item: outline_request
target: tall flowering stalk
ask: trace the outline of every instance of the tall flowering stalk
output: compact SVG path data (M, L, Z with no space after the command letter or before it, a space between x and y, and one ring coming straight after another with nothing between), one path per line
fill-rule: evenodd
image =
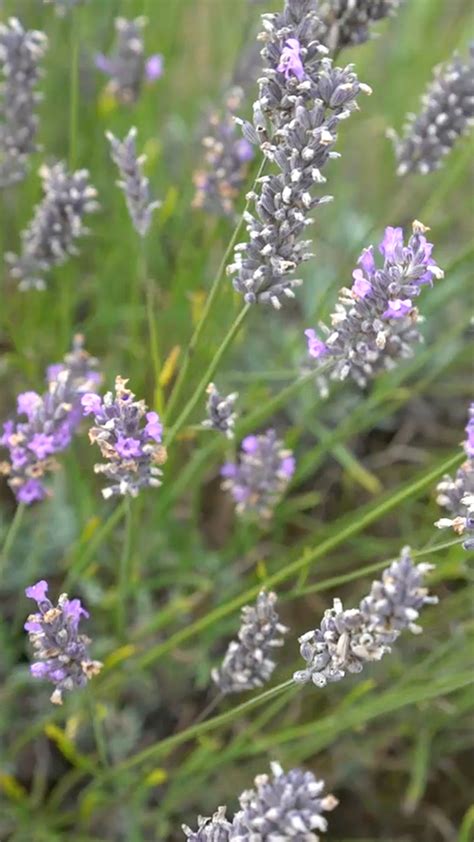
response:
M238 462L226 462L220 471L223 478L222 488L230 492L236 505L236 510L239 515L256 516L267 520L272 517L273 510L287 488L295 469L295 460L291 450L284 448L282 441L278 439L274 430L270 429L264 434L247 436L242 442L241 451Z
M101 399L96 393L85 394L81 400L84 415L93 415L95 424L89 431L90 442L97 444L105 461L94 466L95 472L102 475L111 483L101 491L106 500L115 495L136 497L143 488L160 486L162 472L159 467L166 461L166 450L161 444L163 429L157 412L148 412L144 400L135 400L135 396L127 387L127 380L117 376L115 383L115 397L110 391Z
M467 458L458 470L455 477L445 475L437 487L437 503L446 510L449 516L440 518L435 524L439 529L450 528L457 534L467 536L463 545L466 550L474 549L474 401L469 407L469 419L465 429L467 434L466 438L462 445Z
M21 394L17 398L17 411L19 416L24 416L26 420L9 420L4 424L0 444L10 452L8 461L0 463L0 472L7 477L8 483L18 502L28 505L44 499L49 493L45 483L46 475L60 468L55 456L67 448L82 418L81 397L97 387L101 378L97 370L97 361L84 350L82 336L76 336L72 351L66 355L63 362L49 367L47 371L48 390L42 395L30 390Z
M278 309L284 300L294 297L294 290L302 281L294 276L300 264L312 257L309 240L299 240L305 229L311 223L310 212L317 206L333 198L314 196L314 186L326 181L321 171L329 160L339 156L334 150L340 122L357 109L356 99L361 91L370 92L370 87L360 84L351 66L336 69L325 55L328 49L317 42L316 3L311 0L286 0L284 11L280 14L262 15L264 29L259 38L265 43L261 54L264 61L263 75L259 82L259 96L254 105L253 125L243 122L244 135L250 142L259 143L266 158L275 165L279 172L259 179L258 189L248 195L255 205L255 214L245 213L248 241L236 245L233 262L228 268L228 274L234 276L233 285L247 303L270 303Z
M89 614L83 607L79 599L69 600L67 593L61 594L55 607L47 596L48 586L47 581L42 580L27 588L25 592L27 597L37 602L38 612L29 615L24 627L27 632L34 651L35 660L31 666L31 673L35 678L47 680L56 686L50 698L52 703L62 705L64 693L84 687L91 678L99 673L103 664L90 658L89 649L90 639L79 632L79 624L82 617L88 618Z
M370 593L360 602L358 609L344 609L341 600L335 599L332 609L327 610L318 629L305 633L299 638L301 654L307 665L305 669L294 673L295 683L306 683L311 681L318 687L324 687L328 683L341 680L348 673L360 673L367 662L378 661L391 650L391 644L395 642L403 630L407 629L416 634L423 630L415 623L424 605L437 603L437 597L430 596L422 580L434 566L425 563L414 565L409 548L405 547L401 553L400 558L383 571L381 579L373 582Z
M0 85L0 187L8 186L22 180L27 172L29 156L39 149L36 142L38 125L37 106L42 97L37 88L42 75L41 63L48 46L48 40L44 33L34 30L25 30L18 19L10 18L7 24L0 24L0 69L3 79Z
M272 658L276 648L283 647L284 637L290 630L281 623L276 608L277 598L276 593L261 591L257 598L255 606L243 606L241 613L241 624L238 634L238 640L230 643L221 666L212 671L212 678L223 694L237 693L263 686L270 678L276 666Z
M33 288L41 290L46 286L44 277L52 268L64 264L69 256L77 254L76 240L87 234L88 230L84 223L85 214L98 211L97 192L89 182L89 173L86 169L69 172L63 163L60 162L50 167L43 165L40 170L43 185L44 197L36 209L33 218L21 235L22 249L19 255L9 252L5 254L11 277L18 282L19 289L23 291Z
M121 17L115 18L116 40L115 49L109 57L101 53L96 56L95 62L98 69L111 78L107 88L121 103L130 104L136 102L139 97L144 79L151 83L160 78L163 72L163 56L157 53L145 58L144 38L143 34L147 19L142 16L134 19L128 19Z
M321 323L319 333L312 329L305 330L309 356L317 361L316 371L323 366L330 379L343 380L350 376L361 388L381 370L393 368L399 360L412 355L412 346L422 340L415 324L421 319L413 302L425 285L432 286L434 280L443 277L443 273L431 256L433 245L427 241L425 234L429 229L416 220L413 224L413 233L405 246L402 228L387 227L379 248L384 264L377 268L372 246L363 250L353 274L353 287L341 289L335 310L331 316L331 327ZM322 378L321 389L326 390L325 382Z
M474 122L474 42L470 45L468 58L464 60L455 53L450 61L435 68L433 73L434 77L421 99L421 111L417 114L408 114L401 138L394 130L389 130L388 135L393 141L397 164L397 174L402 176L409 172L416 172L426 174L441 167L445 156L449 153L461 136L467 133Z
M151 224L153 212L162 204L158 201L150 201L149 188L149 180L143 174L143 166L146 161L146 155L137 156L136 141L137 132L136 128L132 127L122 142L111 133L107 131L106 135L111 147L111 156L119 170L121 178L117 183L124 193L128 209L134 228L141 237L145 237Z
M400 0L321 0L317 11L319 22L317 33L319 39L332 53L337 53L343 48L364 43L371 37L371 28L373 24L386 17L394 15L400 4Z

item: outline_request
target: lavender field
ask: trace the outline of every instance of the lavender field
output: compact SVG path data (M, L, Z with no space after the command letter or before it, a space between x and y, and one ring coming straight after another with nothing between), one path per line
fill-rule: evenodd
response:
M456 842L470 842L474 833L472 797L473 695L474 410L472 328L474 55L471 3L458 0L0 0L0 842Z

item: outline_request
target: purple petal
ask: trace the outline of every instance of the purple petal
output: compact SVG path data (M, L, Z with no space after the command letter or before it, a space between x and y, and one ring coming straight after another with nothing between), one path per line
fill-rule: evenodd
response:
M102 53L97 53L94 57L94 63L97 69L104 73L108 75L112 75L113 71L113 62Z
M330 352L327 346L317 335L313 329L308 329L303 332L307 338L308 350L309 355L317 359Z
M48 590L48 583L44 580L40 580L35 584L26 588L25 591L25 595L29 598L39 602L45 601Z
M403 232L402 228L388 226L385 230L384 237L379 246L379 249L385 260L392 261L400 260L402 258L403 242Z
M151 82L155 81L161 77L163 73L164 60L162 54L152 54L147 60L145 64L145 76L147 81Z

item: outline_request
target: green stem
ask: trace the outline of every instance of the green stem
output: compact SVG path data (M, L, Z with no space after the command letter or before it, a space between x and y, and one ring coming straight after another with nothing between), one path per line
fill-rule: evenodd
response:
M173 441L201 397L204 393L227 349L230 345L237 334L250 309L251 304L246 304L238 314L208 367L205 373L194 392L175 422L169 430L165 438L165 446L169 446Z
M84 553L79 555L73 562L65 580L64 588L66 591L78 580L100 546L122 517L125 511L127 501L124 499L111 513L102 525L92 537L88 543Z
M102 723L99 718L97 710L97 706L90 685L87 689L87 698L93 732L97 750L98 756L104 769L108 768L109 764L106 741Z
M17 534L20 528L26 508L25 503L18 503L15 513L8 530L5 539L0 555L0 570L3 568L4 564L8 562L8 555L14 543Z
M72 12L70 20L71 24L71 35L70 56L71 60L70 69L70 87L69 110L69 167L72 171L76 165L77 157L78 116L79 66L79 17Z
M146 300L146 308L151 358L152 362L154 379L153 388L153 404L157 410L162 416L164 409L164 397L162 388L160 382L160 378L162 366L156 322L154 314L154 289L152 279L148 277L147 261L144 241L142 241L140 259L140 272L145 290Z
M166 408L165 421L169 418L179 398L189 365L202 332L206 324L219 289L220 283L233 248L235 244L251 200L248 199L223 256L215 276L201 316L195 328L185 352L178 376L172 389ZM266 159L263 158L255 179L252 189L253 191L264 170Z
M132 528L132 515L131 500L125 497L125 521L124 525L125 531L122 550L119 567L119 576L117 600L116 622L117 634L120 639L125 640L126 620L126 609L127 601L130 597L130 564L131 550Z

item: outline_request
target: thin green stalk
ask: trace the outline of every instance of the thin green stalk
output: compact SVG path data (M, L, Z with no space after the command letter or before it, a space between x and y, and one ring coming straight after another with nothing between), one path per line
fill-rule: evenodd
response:
M79 48L80 44L79 17L73 10L70 17L71 31L70 60L71 60L70 69L69 117L69 166L72 171L75 168L77 160L78 117L79 87Z
M239 331L242 324L249 312L251 305L247 303L240 311L231 326L227 334L215 354L204 375L180 414L175 422L171 427L165 437L164 445L169 447L184 424L192 411L205 391L226 351Z
M125 497L125 508L124 535L122 551L120 559L116 614L116 628L118 637L123 640L125 639L126 623L126 610L127 602L130 598L130 566L132 535L132 513L131 500Z
M141 244L140 261L140 272L145 291L146 301L146 308L151 358L154 378L153 389L153 403L160 415L164 413L164 396L160 381L162 366L155 315L154 314L154 288L152 279L148 275L147 261L144 240Z
M25 503L18 503L15 513L8 530L5 539L0 555L0 572L2 572L4 566L7 562L9 553L14 543L17 534L21 526L26 507Z
M93 732L99 759L104 769L108 768L109 764L106 741L102 723L99 718L97 707L92 691L91 687L89 686L86 693Z
M102 525L91 538L83 554L79 554L73 562L65 580L64 588L67 590L78 580L100 546L123 516L126 506L125 498L111 513Z
M179 372L173 387L166 406L165 420L168 420L179 398L189 365L198 343L199 339L208 319L217 294L229 258L238 236L251 200L249 198L237 223L218 268L205 303L204 309L192 335L183 357ZM255 179L252 190L254 190L258 180L262 174L267 160L263 158Z

